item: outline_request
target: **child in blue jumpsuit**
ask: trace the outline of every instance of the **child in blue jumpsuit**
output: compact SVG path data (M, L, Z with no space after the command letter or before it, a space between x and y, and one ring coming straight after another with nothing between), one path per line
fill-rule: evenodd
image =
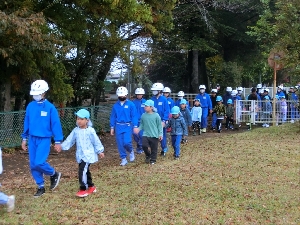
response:
M80 189L75 196L81 197L85 197L92 193L96 192L96 187L92 181L92 177L89 169L91 164L98 161L98 156L103 159L104 155L104 148L99 138L94 129L90 120L90 113L85 109L81 109L75 113L76 117L76 123L77 127L73 129L67 138L62 144L62 150L69 150L76 142L76 160L79 165L78 176L79 181Z
M128 162L126 158L127 156L126 151L130 153L129 159L132 163L135 159L135 157L132 145L132 126L134 133L138 133L138 119L135 105L129 100L125 98L128 94L128 90L124 87L118 87L116 93L118 97L118 100L113 106L110 117L110 128L111 128L110 132L111 136L116 134L116 140L121 161L120 166L125 166Z
M7 207L7 212L10 212L14 210L15 204L15 197L14 195L8 196L2 192L0 192L0 204L2 205L6 205ZM2 151L0 146L0 173L1 175L3 170L2 161Z
M212 104L210 96L206 93L205 94L205 89L206 89L205 85L200 85L199 88L199 92L200 92L196 97L196 99L200 99L201 106L202 110L201 127L202 128L201 131L202 133L206 133L207 123L207 118L210 112L211 114L212 112Z
M184 99L185 93L183 91L179 91L177 95L178 97L178 98L175 102L175 106L181 107L180 106L181 99L182 101L183 99L187 101L188 100Z
M145 93L144 89L142 88L137 88L135 91L136 98L137 99L133 100L134 105L135 104L137 112L138 122L138 127L140 124L140 119L142 114L145 113L145 104L143 104L147 101L143 98L143 96ZM144 152L142 146L142 142L143 130L139 130L141 131L137 134L133 133L133 135L134 139L137 144L136 152L137 154L141 154Z
M61 173L57 172L47 161L50 152L51 138L54 135L55 146L55 150L61 150L61 142L63 138L62 128L57 110L54 105L45 99L45 93L49 88L47 83L43 80L37 80L31 84L31 88L30 95L32 95L34 100L27 105L24 121L24 130L22 134L22 149L27 150L26 144L28 139L30 169L33 177L38 187L37 191L34 197L41 197L45 192L43 174L50 176L50 190L54 190L60 182Z
M168 87L164 87L163 92L164 97L166 97L169 105L170 111L171 109L175 104L174 100L170 97L171 89Z
M151 90L153 95L154 96L150 99L154 101L154 107L156 108L157 112L161 118L162 122L163 130L163 138L161 142L161 149L162 147L161 155L164 156L165 156L167 151L168 151L167 144L167 140L166 123L168 122L169 118L170 109L169 106L167 99L163 96L162 97L162 92L164 88L164 86L160 83L154 83L151 88Z

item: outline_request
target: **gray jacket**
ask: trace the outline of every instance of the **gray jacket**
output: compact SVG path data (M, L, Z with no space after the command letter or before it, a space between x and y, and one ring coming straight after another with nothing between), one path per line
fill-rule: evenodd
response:
M174 117L170 118L168 124L167 123L167 128L171 127L171 131L170 135L179 135L188 136L187 126L183 117L181 113L179 113L179 117L175 119Z

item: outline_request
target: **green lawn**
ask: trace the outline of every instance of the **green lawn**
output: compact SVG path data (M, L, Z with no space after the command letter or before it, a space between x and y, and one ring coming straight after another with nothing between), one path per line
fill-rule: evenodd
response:
M83 199L76 198L75 194L78 188L77 179L63 180L57 190L53 193L47 192L43 197L36 199L32 198L33 189L22 188L13 190L16 195L17 201L16 209L13 213L7 214L4 208L0 208L0 224L166 224L294 224L300 224L299 150L299 124L289 124L284 126L255 129L249 132L221 135L215 134L213 138L191 137L189 143L182 147L182 156L179 161L173 160L171 152L164 158L159 157L156 165L145 165L143 156L137 156L137 162L126 167L114 166L102 167L100 163L93 165L92 170L94 181L98 188L98 192ZM69 168L76 171L77 167Z

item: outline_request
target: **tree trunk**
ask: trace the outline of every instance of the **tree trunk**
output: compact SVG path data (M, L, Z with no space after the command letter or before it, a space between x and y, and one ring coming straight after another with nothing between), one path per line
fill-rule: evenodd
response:
M1 98L0 105L0 111L11 111L12 108L11 103L11 83L9 79L7 79L1 83L1 90L2 90L0 94Z
M192 77L191 81L191 85L193 90L193 92L197 93L198 91L199 83L199 79L198 60L199 56L198 54L198 50L192 50L192 73L191 77Z
M101 68L100 68L98 73L96 79L97 84L101 83L100 82L105 80L106 76L110 69L112 63L114 59L117 54L116 52L108 50L106 57L103 60L103 62ZM96 90L94 98L95 98L95 105L99 105L101 98L101 93L104 87L101 87Z
M201 53L198 59L199 61L198 60L199 66L199 73L200 83L205 85L206 87L206 92L209 92L210 90L210 82L206 72L206 66L205 62L206 60L206 56L202 54Z

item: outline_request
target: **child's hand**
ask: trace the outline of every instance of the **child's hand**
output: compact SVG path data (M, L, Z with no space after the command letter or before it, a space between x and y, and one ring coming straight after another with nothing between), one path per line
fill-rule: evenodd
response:
M61 152L62 148L60 143L58 144L57 142L54 146L54 148L57 152Z
M161 136L159 136L158 140L159 138L159 141L162 141L163 137Z
M161 122L163 129L166 125L165 122Z
M114 134L114 130L115 129L111 128L110 133L113 137Z
M138 128L134 128L133 130L135 134L138 134L140 130Z
M27 149L26 142L28 141L24 140L23 139L21 146L21 147L25 152Z
M101 152L100 154L99 152L99 156L100 158L104 158L105 156L103 152Z

